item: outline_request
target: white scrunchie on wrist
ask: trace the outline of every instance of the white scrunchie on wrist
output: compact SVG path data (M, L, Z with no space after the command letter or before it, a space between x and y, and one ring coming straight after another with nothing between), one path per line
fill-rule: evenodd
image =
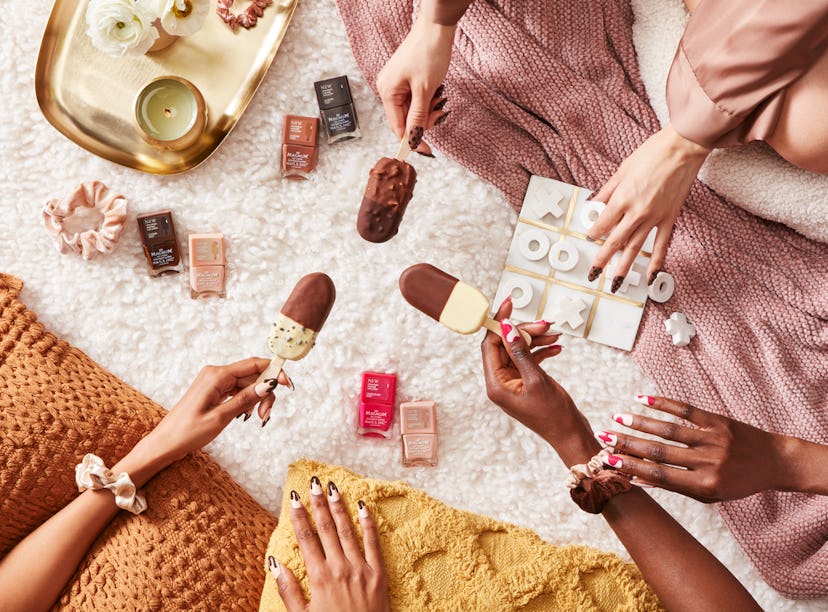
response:
M116 506L135 514L141 514L147 507L146 499L136 488L129 475L125 471L115 477L98 456L90 453L85 455L81 463L75 467L76 483L80 493L88 489L92 490L109 489L115 496Z

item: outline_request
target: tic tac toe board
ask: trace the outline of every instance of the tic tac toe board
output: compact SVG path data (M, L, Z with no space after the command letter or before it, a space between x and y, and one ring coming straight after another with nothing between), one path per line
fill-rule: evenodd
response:
M542 319L555 322L552 328L561 332L628 351L633 347L647 298L646 274L655 238L655 229L651 232L636 259L621 288L614 294L609 291L617 263L617 255L593 283L587 280L592 261L603 243L586 241L586 234L605 206L600 202L589 200L590 190L551 179L532 175L493 304L498 305L511 293L513 302L512 320L524 322Z

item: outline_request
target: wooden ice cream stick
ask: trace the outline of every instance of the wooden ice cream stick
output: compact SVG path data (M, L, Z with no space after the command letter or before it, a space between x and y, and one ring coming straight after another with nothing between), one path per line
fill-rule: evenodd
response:
M397 159L400 161L405 162L408 156L412 151L408 143L408 139L405 134L402 139L397 153L395 157Z
M282 357L274 357L270 362L268 366L259 376L255 382L256 385L266 380L273 379L277 379L286 361L286 359Z
M483 323L483 327L494 333L501 338L503 338L500 322L492 318L487 316ZM532 338L526 330L518 329L518 331L528 346L531 346Z

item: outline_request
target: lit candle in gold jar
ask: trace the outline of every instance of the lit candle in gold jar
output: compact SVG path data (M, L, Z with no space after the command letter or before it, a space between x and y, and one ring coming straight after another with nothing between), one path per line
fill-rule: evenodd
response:
M165 76L154 80L144 87L138 95L135 104L135 118L140 132L145 141L156 147L173 150L183 149L195 143L203 133L206 123L206 107L202 95L194 85L185 79L173 76Z

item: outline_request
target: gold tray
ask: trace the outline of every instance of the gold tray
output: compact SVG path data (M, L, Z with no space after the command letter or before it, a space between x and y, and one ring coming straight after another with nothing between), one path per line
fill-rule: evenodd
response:
M178 39L167 49L137 57L112 58L93 47L86 33L86 1L55 0L42 42L36 68L35 89L40 108L47 120L64 135L85 149L108 160L133 168L157 174L173 174L191 169L209 157L235 125L250 101L276 54L295 10L296 1L286 10L270 5L253 28L235 33L216 15L214 0L202 29L194 35ZM154 148L142 139L135 124L133 110L136 96L142 87L158 76L175 75L189 80L200 90L205 100L208 112L206 130L196 143L182 150L171 151Z

